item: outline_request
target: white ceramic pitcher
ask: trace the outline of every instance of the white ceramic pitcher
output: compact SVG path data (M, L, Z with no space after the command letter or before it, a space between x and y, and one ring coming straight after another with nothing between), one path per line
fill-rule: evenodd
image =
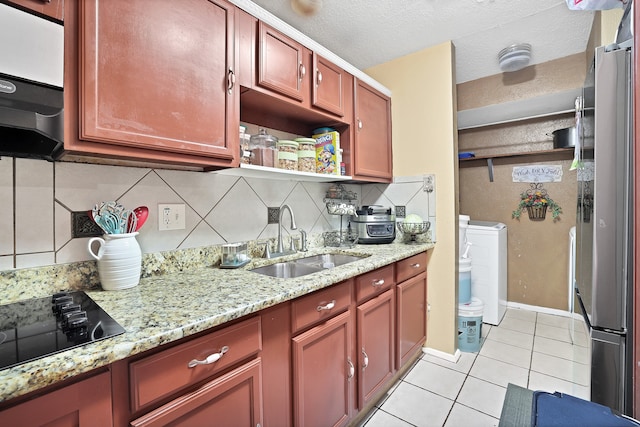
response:
M141 273L141 250L135 236L139 234L137 231L132 233L114 234L106 234L102 237L97 237L91 238L88 243L88 249L91 256L97 260L98 272L103 290L117 290L130 288L138 285ZM99 244L98 251L99 252L95 253L92 246L95 241Z

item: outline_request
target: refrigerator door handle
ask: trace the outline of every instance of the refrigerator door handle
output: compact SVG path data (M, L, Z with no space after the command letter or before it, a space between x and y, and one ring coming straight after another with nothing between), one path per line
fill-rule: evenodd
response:
M586 325L587 325L589 331L591 331L592 327L591 323L584 305L579 289L575 286L575 292L580 308L583 317Z

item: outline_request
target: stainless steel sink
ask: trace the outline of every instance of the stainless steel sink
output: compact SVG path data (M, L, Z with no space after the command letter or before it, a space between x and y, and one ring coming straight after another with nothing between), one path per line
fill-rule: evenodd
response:
M278 278L295 278L321 271L325 269L319 267L290 261L291 262L282 262L252 269L251 271L256 273Z
M350 263L364 258L364 256L360 256L340 254L318 254L320 255L311 256L296 260L295 262L303 264L317 267L326 269L335 267Z
M256 273L278 278L294 278L303 276L353 262L363 258L366 256L359 256L339 254L321 254L285 262L281 262L249 270Z

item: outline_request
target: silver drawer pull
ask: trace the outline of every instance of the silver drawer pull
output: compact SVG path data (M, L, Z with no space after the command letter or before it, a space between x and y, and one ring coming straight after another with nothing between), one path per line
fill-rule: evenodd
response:
M422 265L419 263L414 263L416 264L411 264L411 267L414 268L418 268Z
M193 359L188 363L188 367L191 368L195 367L199 365L205 365L214 363L220 359L230 348L227 346L223 346L220 350L220 352L209 355L205 360L201 360Z
M335 306L336 301L334 300L332 300L332 301L325 305L321 305L317 306L317 311L319 312L325 310L330 310L334 308Z
M380 279L378 280L373 280L372 282L372 286L377 287L382 286L385 282L385 280L384 279Z
M347 379L350 380L354 377L355 373L355 368L352 362L350 356L347 360L347 362L349 366L349 373Z
M369 362L367 353L366 353L364 348L362 348L363 359L363 363L362 370L365 370L368 366Z

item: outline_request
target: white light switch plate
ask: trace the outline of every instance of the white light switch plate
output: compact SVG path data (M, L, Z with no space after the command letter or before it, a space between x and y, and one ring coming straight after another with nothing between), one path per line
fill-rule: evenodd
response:
M181 230L186 228L185 208L185 204L158 204L158 228L160 231L175 230Z

